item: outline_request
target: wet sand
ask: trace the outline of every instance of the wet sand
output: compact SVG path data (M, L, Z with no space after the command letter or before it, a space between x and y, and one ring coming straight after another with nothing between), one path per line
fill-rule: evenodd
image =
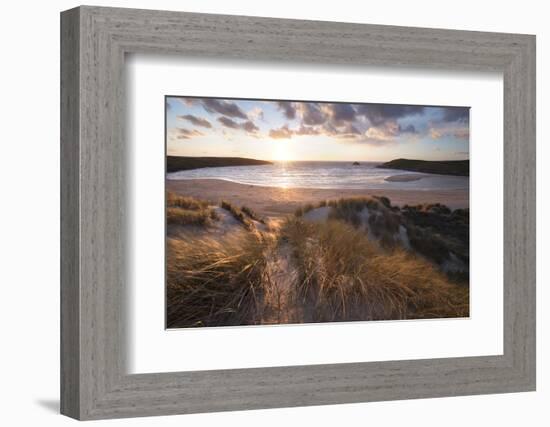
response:
M216 179L195 179L191 180L166 180L166 189L184 196L189 196L217 203L223 198L238 206L246 205L264 216L278 217L294 212L297 207L309 203L315 204L323 200L337 199L344 197L373 196L385 196L389 198L392 204L401 206L406 204L413 205L425 203L442 203L452 209L469 207L469 195L467 190L400 190L386 189L382 190L370 189L327 189L266 187L242 184Z

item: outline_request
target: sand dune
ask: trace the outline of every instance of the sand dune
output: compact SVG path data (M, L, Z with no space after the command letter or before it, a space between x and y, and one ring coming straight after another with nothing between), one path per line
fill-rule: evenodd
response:
M394 205L413 205L425 203L442 203L453 209L469 207L469 195L467 190L394 190L386 189L382 190L368 189L363 190L349 189L323 189L266 187L242 184L216 179L197 179L193 180L166 180L166 186L167 190L183 195L211 201L217 203L224 198L239 206L244 205L248 206L264 216L276 217L292 213L300 206L309 203L317 203L323 200L360 196L375 195L388 197Z

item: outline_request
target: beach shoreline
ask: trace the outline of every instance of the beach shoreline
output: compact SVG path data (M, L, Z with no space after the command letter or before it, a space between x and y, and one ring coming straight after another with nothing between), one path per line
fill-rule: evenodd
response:
M253 209L262 215L270 217L280 217L292 213L299 207L309 203L315 204L323 200L338 199L344 197L381 196L388 197L393 205L415 205L427 203L441 203L452 209L469 208L469 191L465 189L433 190L364 189L330 189L270 187L244 184L218 179L196 179L172 180L166 179L166 190L185 196L189 196L210 201L217 204L222 200L227 200L239 206L245 205Z

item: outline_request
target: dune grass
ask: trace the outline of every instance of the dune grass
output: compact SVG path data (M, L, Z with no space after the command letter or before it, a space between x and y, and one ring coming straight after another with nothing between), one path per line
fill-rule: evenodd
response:
M264 254L266 241L251 233L241 231L216 238L190 234L180 238L167 240L167 327L179 327L233 325L258 324L261 314L258 309L260 296L265 282L264 274L266 261Z
M206 210L207 209L199 210L190 210L174 207L167 207L166 213L167 223L170 225L180 225L184 226L189 225L206 226L216 217L214 211Z
M242 213L249 217L249 218L253 220L261 223L264 224L266 223L264 219L258 215L255 211L250 208L246 206L242 206L241 209Z
M202 210L208 207L209 203L205 201L196 199L192 197L181 196L175 193L171 192L167 192L166 197L166 205L169 207L176 207L189 210Z
M392 206L388 199L380 197L365 197L323 201L317 205L304 205L292 216L287 217L278 228L264 232L256 230L253 222L262 220L255 212L245 206L239 208L224 200L219 204L244 226L220 235L210 235L207 229L191 228L173 235L167 239L167 327L184 327L262 324L270 308L267 301L280 285L277 281L284 280L285 295L292 295L292 316L281 315L297 323L459 317L467 317L469 313L469 287L458 285L424 254L448 250L444 239L438 247L434 236L440 235L437 231L446 232L445 220L460 225L468 220L468 212L447 211L444 206L409 207L407 211ZM170 196L167 211L169 224L205 224L211 221L212 210L208 203L194 199ZM313 209L326 206L330 208L328 220L319 222L307 221L302 216ZM413 248L408 251L393 240L403 223L407 225ZM273 264L286 266L293 274L274 274ZM435 217L437 230L425 227L423 221L429 221ZM422 244L434 246L420 250Z
M206 226L219 219L215 211L210 207L208 202L189 197L184 197L167 191L166 200L166 220L168 225L187 226L191 225L196 226Z
M405 206L402 211L411 245L416 251L440 264L448 258L451 252L465 264L469 264L469 209L457 209L453 211L444 205L438 204L425 204L414 206Z
M401 220L398 208L392 207L389 199L385 197L371 196L365 197L358 197L335 199L319 203L319 207L327 206L330 207L328 218L334 220L339 220L352 225L356 228L361 228L368 229L374 238L384 247L392 247L397 244L396 235L399 231Z
M334 220L323 223L310 223L297 219L289 219L282 230L284 238L293 246L293 253L300 275L297 285L299 294L308 307L309 316L312 322L337 321L402 319L468 316L468 288L455 286L429 262L403 250L385 251L375 244L363 233L358 233L353 226Z
M316 208L316 206L310 203L300 206L295 210L294 215L297 217L302 217L302 216Z
M469 209L450 210L447 206L438 203L399 207L393 206L388 198L381 196L368 196L336 199L322 202L317 206L306 205L297 209L294 216L299 218L311 210L319 207L326 206L331 207L327 218L343 221L357 228L364 228L382 247L392 248L403 244L400 231L405 231L411 247L415 251L440 265L444 264L451 256L455 256L465 265L469 265ZM463 283L467 281L467 275L461 275Z
M238 221L247 229L250 230L253 228L253 224L248 216L239 208L226 200L222 200L219 206L227 211Z

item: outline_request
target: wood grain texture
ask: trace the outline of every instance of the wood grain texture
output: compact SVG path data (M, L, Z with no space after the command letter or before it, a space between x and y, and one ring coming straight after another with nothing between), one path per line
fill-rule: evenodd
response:
M72 10L65 13L61 22L61 96L62 100L60 114L62 126L60 132L61 139L60 162L62 166L61 183L61 243L61 337L60 342L61 368L60 372L61 398L61 412L77 418L80 413L80 383L79 379L80 369L79 343L80 333L79 329L80 321L79 268L80 264L79 253L79 136L79 98L80 94L79 79L79 10Z
M281 407L535 390L535 36L231 16L90 7L82 7L62 13L62 413L77 419L93 419ZM378 65L459 70L501 71L504 76L504 160L505 164L504 231L504 355L497 356L191 372L128 375L125 366L126 335L125 312L126 285L130 274L127 264L127 148L124 135L125 107L124 55L128 53L174 54L190 57L272 61L352 67Z

